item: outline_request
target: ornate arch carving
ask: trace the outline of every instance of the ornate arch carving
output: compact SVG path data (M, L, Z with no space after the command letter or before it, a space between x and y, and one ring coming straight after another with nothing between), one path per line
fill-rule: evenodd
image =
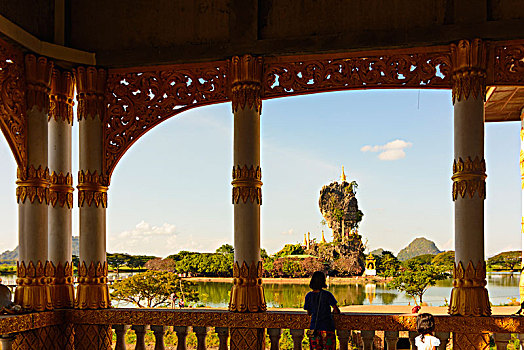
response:
M26 138L26 109L25 92L26 88L24 70L24 57L22 53L12 47L4 41L0 39L0 127L13 153L16 162L19 168L25 168L27 161Z
M107 85L106 101L108 108L104 124L104 172L110 177L117 163L131 145L147 132L155 126L169 118L194 107L228 101L228 84L227 80L228 62L224 61L197 64L165 66L128 70L109 70Z
M231 100L229 65L229 60L213 62L152 67L108 70L106 97L107 114L104 121L104 173L109 179L119 160L134 142L156 125L173 116L192 108ZM452 64L450 45L348 53L270 57L264 58L261 98L264 99L332 91L363 89L410 88L452 89ZM496 42L488 46L487 85L524 85L524 40Z
M320 55L312 56L265 59L263 86L263 98L269 98L340 90L390 88L451 88L451 81L450 77L451 65L449 46L440 46L427 48L395 50L387 50L383 52L366 52L329 55Z

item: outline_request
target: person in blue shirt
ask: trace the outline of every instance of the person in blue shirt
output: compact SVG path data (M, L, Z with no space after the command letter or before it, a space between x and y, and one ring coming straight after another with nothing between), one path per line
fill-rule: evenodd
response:
M311 317L310 329L307 333L310 341L310 350L334 350L336 346L335 326L332 313L340 313L336 300L332 293L323 289L327 287L325 274L319 270L313 273L309 286L313 290L307 293L305 299L304 308Z

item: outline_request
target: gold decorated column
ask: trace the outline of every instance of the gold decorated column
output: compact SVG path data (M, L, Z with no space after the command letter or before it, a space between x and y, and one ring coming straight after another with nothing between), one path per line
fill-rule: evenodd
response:
M235 253L233 271L234 282L231 292L229 310L235 312L262 312L267 310L262 285L262 264L260 256L260 207L262 203L260 155L260 131L262 58L246 55L241 57L232 57L230 66L231 80L231 95L234 118L234 161L232 175L233 180L232 199L234 207L234 243ZM231 349L243 349L247 341L249 349L260 349L263 344L264 329L232 328L231 333Z
M52 276L50 281L51 295L54 308L72 308L74 304L74 293L72 271L72 221L73 193L71 167L71 132L73 120L74 90L74 80L71 72L64 72L54 69L52 74L50 108L48 120L49 124L49 139L48 148L50 176L51 180L50 191L50 199L48 215L49 239L48 259L52 269Z
M48 166L48 118L51 75L53 64L45 58L27 54L25 58L26 90L27 159L26 166L17 168L17 186L16 193L19 210L19 260L17 268L17 287L15 293L15 302L28 311L43 311L52 309L52 305L48 281L51 274L50 266L47 262L48 254L48 209L50 176Z
M108 178L104 176L102 169L103 157L102 121L105 114L104 97L104 92L106 80L106 72L102 69L78 67L75 72L76 76L78 100L79 146L78 202L80 215L80 230L79 241L80 251L78 273L78 283L75 307L82 309L94 309L110 307L107 279L106 244L106 218Z
M453 184L452 196L455 204L455 259L453 288L448 311L450 315L475 316L490 316L491 311L486 284L486 266L484 258L484 202L486 195L486 166L484 156L484 104L486 88L486 48L484 43L479 39L471 41L463 40L456 45L451 44L452 69L452 95L454 106L454 141ZM488 333L470 334L454 333L454 344L462 344L467 341L477 349L485 349Z
M520 143L521 147L520 154L520 164L521 180L522 202L521 213L522 211L521 220L521 230L522 248L523 246L522 253L522 258L521 269L522 267L519 285L520 293L520 298L521 302L524 302L524 107L521 111L521 120Z

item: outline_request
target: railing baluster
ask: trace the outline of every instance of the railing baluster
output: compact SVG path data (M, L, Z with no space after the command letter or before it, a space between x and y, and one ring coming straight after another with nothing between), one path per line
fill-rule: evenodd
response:
M340 350L348 350L348 346L350 335L350 330L337 330L336 332L339 342L340 346Z
M219 350L228 350L228 344L229 332L229 328L225 327L215 327L215 332L217 333L219 340Z
M511 338L511 334L509 333L494 333L493 336L495 341L496 347L497 350L506 350L508 345L508 343Z
M417 348L415 344L415 339L418 335L419 333L416 331L409 331L409 335L408 335L410 343L410 349L412 350L416 350Z
M166 331L167 331L168 327L160 325L151 325L151 330L153 331L155 338L155 346L154 350L165 350L164 336Z
M279 345L280 337L281 339L282 330L279 328L268 328L267 330L270 340L270 350L278 350L280 349Z
M129 325L113 325L112 327L115 332L116 336L116 341L115 350L126 350L125 336L130 327Z
M187 334L189 327L185 326L176 326L175 325L174 330L176 332L177 338L177 350L186 350L186 340Z
M302 341L304 337L304 330L302 329L290 329L290 331L294 346L293 349L296 350L301 350L302 348Z
M148 330L149 326L145 325L133 325L132 324L131 329L135 331L136 337L136 343L135 350L146 350L145 337L146 331Z
M375 331L361 331L361 337L363 344L363 350L373 350L373 344L375 333Z
M387 345L387 350L396 350L397 348L397 344L399 336L399 332L397 331L386 331L385 334L385 338Z
M9 335L4 335L0 336L0 340L1 348L3 350L12 350L12 344L15 338L15 335L13 334L7 334Z
M206 348L206 338L208 330L208 327L197 326L193 326L193 330L195 333L197 340L197 350L205 350Z
M440 345L438 348L438 350L446 350L447 345L450 339L450 333L448 332L435 332L435 336L440 340Z
M524 334L519 334L517 335L520 342L520 349L523 350L524 350Z

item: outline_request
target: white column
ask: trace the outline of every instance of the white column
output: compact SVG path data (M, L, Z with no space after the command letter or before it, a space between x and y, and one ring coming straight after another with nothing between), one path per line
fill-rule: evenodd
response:
M49 272L47 264L48 246L48 223L47 219L49 192L48 148L47 150L48 130L49 91L51 79L52 63L41 57L37 58L33 55L26 55L25 60L25 67L27 88L26 93L27 108L26 112L27 122L27 165L23 168L18 168L17 173L18 177L16 194L19 207L19 261L17 275L17 282L18 286L15 292L15 303L20 304L25 310L42 311L52 308L48 282Z
M471 42L463 40L457 45L451 45L453 69L452 81L453 87L454 117L454 152L453 175L453 199L455 203L455 253L454 286L452 292L449 313L455 315L465 315L486 316L491 314L486 284L486 268L484 258L484 211L486 167L484 157L484 108L486 71L486 58L485 45L478 39Z
M80 218L80 234L79 241L80 249L79 284L77 290L76 307L83 309L89 308L93 309L110 307L107 283L106 242L106 223L107 191L110 180L103 174L103 148L102 125L105 108L103 102L106 74L104 70L88 67L89 68L79 67L75 70L77 83L79 131L79 157L78 194Z
M229 310L235 312L262 312L267 310L261 280L262 264L260 257L260 205L262 204L260 154L260 123L261 103L260 92L262 73L262 58L255 58L246 54L244 57L232 57L230 68L231 95L234 118L234 153L232 198L234 207L234 243L235 253L233 271L234 283L231 292ZM244 328L232 328L230 332L231 338L231 350L239 350L245 347L257 350L263 348L265 331L263 328L256 329Z
M229 311L246 312L266 311L266 307L261 282L260 237L260 205L262 204L260 154L260 116L261 110L260 85L262 70L262 59L247 55L242 57L233 57L231 61L231 88L234 118L234 144L233 187L232 198L234 206L234 246L235 250L234 281L229 307Z
M55 308L72 308L74 304L74 290L72 282L72 221L73 193L71 167L71 131L73 120L73 106L74 82L72 74L54 69L51 84L51 94L48 131L49 138L48 149L51 182L50 189L50 203L48 213L48 226L49 230L48 243L48 259L53 269L53 275L51 281L51 296Z

